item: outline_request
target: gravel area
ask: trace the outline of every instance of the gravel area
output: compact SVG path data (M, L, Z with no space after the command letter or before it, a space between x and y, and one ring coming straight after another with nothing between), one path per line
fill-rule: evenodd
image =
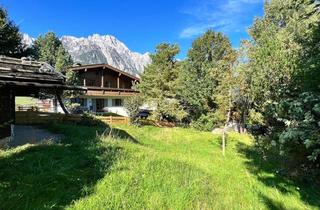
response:
M14 128L14 135L12 139L8 142L8 146L10 147L14 147L19 146L26 144L35 144L49 141L55 143L59 142L63 139L64 135L60 134L56 134L46 130L33 126L29 126L15 125Z

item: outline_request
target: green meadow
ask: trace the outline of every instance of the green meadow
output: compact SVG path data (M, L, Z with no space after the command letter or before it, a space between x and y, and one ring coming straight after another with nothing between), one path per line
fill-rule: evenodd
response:
M279 162L271 160L264 160L253 145L253 140L250 136L235 134L229 134L228 138L226 156L222 157L220 145L220 136L185 128L160 128L149 126L142 127L124 126L117 127L112 131L117 135L109 136L101 136L102 128L68 125L51 125L50 130L65 134L65 138L60 144L52 144L28 145L0 152L0 209L246 209L319 209L320 203L320 195L319 190L316 186L294 182L280 175L278 171Z

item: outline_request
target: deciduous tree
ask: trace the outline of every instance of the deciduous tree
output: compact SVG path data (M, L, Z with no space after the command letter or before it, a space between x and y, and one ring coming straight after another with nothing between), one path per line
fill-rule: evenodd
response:
M191 119L195 121L199 119L203 119L205 115L210 115L212 120L215 120L215 123L223 123L225 114L224 112L217 112L219 105L217 104L223 101L218 102L219 98L222 99L225 91L225 83L228 87L232 82L226 80L230 79L230 71L234 61L235 55L228 38L221 33L217 33L209 29L207 32L193 42L192 47L189 51L187 60L185 61L180 75L181 89L181 98L186 101L186 103L189 107L189 115ZM224 107L221 103L220 108ZM219 85L220 89L216 89Z
M250 90L252 95L254 110L263 116L263 124L268 127L266 134L270 137L265 142L273 145L277 145L283 155L290 158L295 158L305 163L308 159L319 163L320 147L320 138L319 125L316 125L319 116L318 109L319 105L320 81L319 77L320 71L320 41L319 24L320 20L319 7L314 0L272 0L265 3L265 14L263 18L257 19L251 28L250 32L252 39L252 45L249 49L248 55L251 78Z

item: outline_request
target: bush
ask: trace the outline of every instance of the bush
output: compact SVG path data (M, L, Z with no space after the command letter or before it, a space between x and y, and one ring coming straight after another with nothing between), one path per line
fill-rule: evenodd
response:
M130 118L130 123L133 124L138 124L139 119L138 115L140 110L141 105L142 107L143 102L142 98L138 95L133 96L129 97L124 100L124 106L128 113Z
M198 130L205 131L212 131L214 127L224 126L223 125L223 124L220 118L221 118L220 114L217 112L215 113L209 113L205 115L206 114L202 114L197 120L191 122L190 126Z
M298 97L294 98L284 99L279 102L275 107L278 113L277 120L283 124L285 128L283 131L279 132L279 143L282 154L288 154L298 156L304 156L305 160L307 160L320 163L320 96L316 94L308 93L301 93Z

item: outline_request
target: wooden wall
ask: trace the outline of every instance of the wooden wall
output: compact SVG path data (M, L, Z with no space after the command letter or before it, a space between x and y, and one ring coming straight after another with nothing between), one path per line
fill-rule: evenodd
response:
M110 69L105 69L101 68L90 69L86 71L82 69L80 73L79 71L79 76L80 80L84 86L95 87L101 87L102 82L103 80L103 84L104 88L118 88L118 77L119 79L119 88L122 89L131 89L133 80L129 77L124 75L122 75L115 71ZM103 74L103 78L102 80L102 76ZM84 85L84 81L85 79L85 83Z
M81 121L82 116L80 115L70 115L72 114L67 115L63 114L55 113L33 112L29 111L23 111L21 112L17 112L16 115L16 123L17 125L21 125L28 124L26 125L39 124L46 124L55 122L58 123L76 123ZM116 116L97 116L96 118L101 121L108 124L127 124L129 123L129 119L128 117Z
M13 93L13 91L8 88L0 87L0 139L8 137L12 136L11 135L11 126L14 122L15 116L15 97Z

